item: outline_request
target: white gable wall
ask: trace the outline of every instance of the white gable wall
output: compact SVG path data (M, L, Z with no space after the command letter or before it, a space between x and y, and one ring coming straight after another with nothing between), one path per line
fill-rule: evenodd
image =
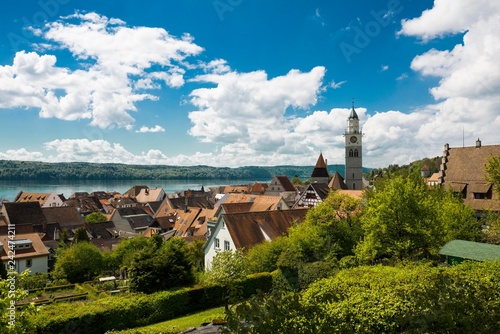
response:
M229 242L230 250L235 250L236 248L233 241L228 229L225 224L222 218L219 218L213 233L208 242L205 248L205 269L210 271L212 261L215 256L218 252L224 251L225 242ZM219 241L219 247L216 247L216 239L220 240Z
M58 195L54 192L52 192L41 206L45 208L48 207L56 207L65 206L65 204Z

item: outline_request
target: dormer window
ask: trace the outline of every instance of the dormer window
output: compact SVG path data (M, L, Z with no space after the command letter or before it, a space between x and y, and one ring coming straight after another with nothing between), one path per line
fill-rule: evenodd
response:
M23 239L19 240L15 240L11 242L14 244L14 249L17 250L28 249L32 248L32 241L29 239Z

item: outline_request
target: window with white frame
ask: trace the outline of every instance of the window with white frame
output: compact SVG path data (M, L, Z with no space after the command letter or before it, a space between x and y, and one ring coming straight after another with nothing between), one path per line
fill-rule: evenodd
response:
M224 243L224 249L225 251L230 250L230 242L225 240Z
M215 249L220 249L220 240L217 238L215 238L215 242L214 245Z

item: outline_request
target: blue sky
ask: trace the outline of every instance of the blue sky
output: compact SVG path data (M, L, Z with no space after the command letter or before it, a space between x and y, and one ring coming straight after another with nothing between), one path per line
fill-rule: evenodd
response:
M211 0L157 1L29 0L2 4L0 15L0 115L3 125L0 134L0 159L109 162L148 164L235 166L249 165L314 164L320 151L333 164L344 164L343 134L353 97L364 133L364 166L383 167L393 163L406 164L417 159L440 155L444 144L472 146L479 136L485 145L500 143L500 108L500 5L487 0L470 0L310 1Z

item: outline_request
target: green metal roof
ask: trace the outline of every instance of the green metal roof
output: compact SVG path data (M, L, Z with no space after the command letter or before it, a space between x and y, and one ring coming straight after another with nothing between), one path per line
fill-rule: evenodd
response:
M492 260L500 260L500 246L498 245L482 243L460 240L452 240L445 245L439 252L440 256L441 255L451 256L466 259L479 261Z

